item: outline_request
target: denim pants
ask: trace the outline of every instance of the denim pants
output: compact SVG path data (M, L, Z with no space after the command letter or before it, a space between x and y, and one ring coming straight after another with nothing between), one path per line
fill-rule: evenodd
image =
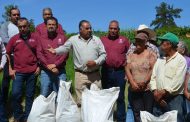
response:
M155 102L154 105L153 109L153 113L155 116L159 116L165 113L166 112L173 110L177 110L178 111L177 118L177 122L184 122L184 112L183 114L184 110L183 108L184 104L184 100L183 95L179 95L171 97L166 100L165 100L167 104L167 105L166 107L162 107L158 104Z
M40 77L41 87L41 95L46 96L44 97L48 97L49 93L50 95L52 91L58 92L59 86L59 81L61 80L66 81L66 74L65 69L61 69L63 70L59 70L59 74L55 74L48 70L42 70L41 73Z
M14 119L19 120L17 121L27 120L29 114L33 103L35 92L36 79L36 75L33 73L16 73L15 79L13 80L12 89L12 99L13 109L13 113ZM24 88L26 92L25 99L25 111L23 111L21 103L22 101L22 94L24 90ZM25 87L22 86L25 85Z
M124 78L125 78L125 73L124 69L122 70L118 70L118 71L111 69L107 69L109 68L102 67L101 76L102 74L102 85L103 89L107 89L113 87L120 87L119 97L118 97L117 101L117 105L116 118L118 122L125 122L126 116L125 99L125 88L126 82Z
M3 103L3 99L2 94L0 89L0 122L8 122L8 118L5 110L5 104Z

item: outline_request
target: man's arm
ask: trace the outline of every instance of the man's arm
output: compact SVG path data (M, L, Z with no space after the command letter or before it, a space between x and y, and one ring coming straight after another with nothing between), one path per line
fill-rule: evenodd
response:
M0 46L1 50L1 55L2 55L1 59L0 68L3 69L7 61L6 54L6 50L4 45L2 41L0 41L0 44L1 48ZM1 39L1 38L0 37L0 39Z
M95 60L96 65L102 65L106 59L106 52L103 44L101 40L100 39L98 40L99 52L98 51L99 55L98 59Z
M8 31L8 27L6 26L8 26L8 22L5 22L5 23L1 25L0 31L0 35L3 41L4 42L8 43L9 39Z
M58 54L59 55L66 53L68 53L72 47L72 40L68 39L64 45L57 47L59 48L54 49L54 53ZM52 51L50 51L51 46L48 50L53 53Z

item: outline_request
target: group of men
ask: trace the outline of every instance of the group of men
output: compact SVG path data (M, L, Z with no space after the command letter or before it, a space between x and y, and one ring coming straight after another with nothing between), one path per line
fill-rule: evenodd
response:
M20 17L20 12L18 8L12 8L10 11L10 21L3 24L0 29L1 49L2 56L1 60L0 71L3 71L3 77L0 95L0 122L7 122L8 120L6 113L5 106L7 102L10 79L13 79L12 90L12 99L14 122L26 122L31 109L34 97L37 76L40 74L41 93L39 93L46 97L53 91L59 92L59 80L66 80L66 71L65 67L69 52L71 52L73 57L75 73L75 87L77 98L77 104L79 108L81 105L81 98L82 92L85 87L90 88L91 83L95 83L100 88L107 89L113 87L120 87L119 96L117 100L116 120L119 122L126 122L125 99L125 92L126 80L125 67L127 62L126 55L130 47L130 52L135 50L136 46L132 44L130 45L130 41L125 37L119 35L119 21L113 20L109 23L108 35L98 38L92 34L92 28L90 22L86 20L79 21L79 34L73 36L67 39L61 26L53 15L51 8L43 8L43 16L44 22L36 27L36 32L29 32L29 23L27 19L23 17ZM178 55L169 42L173 41L173 38L162 38L166 40L160 46L165 49L163 51L170 57L160 59L153 70L153 75L150 83L152 92L154 92L155 100L160 103L169 93L173 95L182 94L178 90L182 90L183 79L181 75L185 75L186 65L182 58L180 64L178 61L179 56ZM25 107L24 112L21 104L23 88L23 84L25 84L25 89L26 93L25 98ZM158 56L159 54L157 47L149 41L147 44L148 48L154 50ZM149 33L145 30L149 28L144 25L138 32L146 33L150 37ZM177 109L179 108L171 108L166 110ZM169 67L172 70L164 70ZM3 45L3 42L6 47L6 51ZM161 82L158 87L157 82ZM183 68L183 73L180 69ZM149 38L150 41L153 38ZM101 68L101 74L100 71L100 66ZM172 102L173 98L170 99Z

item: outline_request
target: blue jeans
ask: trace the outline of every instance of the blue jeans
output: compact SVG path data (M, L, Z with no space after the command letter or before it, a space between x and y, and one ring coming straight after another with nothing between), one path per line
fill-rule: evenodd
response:
M125 88L126 82L124 78L125 78L125 73L124 69L122 70L117 70L117 71L113 69L109 69L105 67L102 67L102 72L101 70L102 76L102 86L105 90L106 89L113 87L120 87L119 97L118 97L117 101L117 105L116 118L118 122L125 122L126 116L125 99Z
M0 89L0 122L8 122L8 118L5 110L5 104L3 103L3 99L2 94Z
M13 113L14 119L15 119L19 121L23 120L27 120L29 114L33 103L35 92L36 78L37 78L35 74L33 73L16 73L16 76L14 80L13 79L12 90L12 99L13 109ZM23 111L21 103L22 99L23 87L24 82L25 84L25 89L26 93L25 98L25 111Z
M41 73L40 77L41 87L41 95L46 96L44 97L48 97L49 94L53 91L58 92L59 86L59 81L61 80L66 81L66 74L65 69L61 69L63 70L59 70L59 74L57 75L58 74L53 74L53 73L47 70L42 70Z
M158 104L155 102L154 105L153 109L153 113L155 116L159 116L165 113L166 112L173 110L177 110L178 111L177 118L177 122L184 122L184 112L183 114L184 110L183 108L184 104L184 100L183 95L178 95L176 96L170 97L165 100L167 104L167 105L166 107L162 107Z

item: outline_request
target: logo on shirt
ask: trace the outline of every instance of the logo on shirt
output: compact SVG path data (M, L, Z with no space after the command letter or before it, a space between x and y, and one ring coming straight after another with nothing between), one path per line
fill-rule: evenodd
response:
M119 43L121 44L125 42L121 39L119 39Z
M60 37L58 40L58 45L62 45L62 39Z
M22 41L23 40L16 40L16 43L18 43Z
M29 39L29 42L35 42L35 40L33 39Z

